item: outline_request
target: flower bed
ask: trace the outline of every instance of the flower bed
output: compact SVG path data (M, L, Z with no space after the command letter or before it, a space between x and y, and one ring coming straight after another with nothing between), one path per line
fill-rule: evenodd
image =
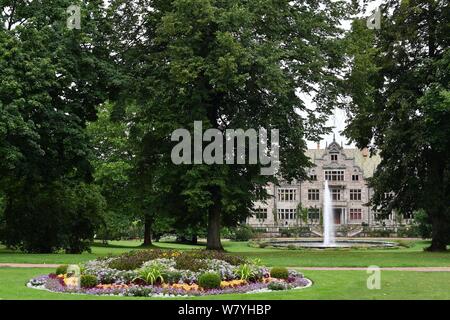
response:
M218 294L239 293L294 289L308 286L312 283L298 272L284 268L269 268L262 266L258 260L250 261L240 257L229 255L223 253L197 250L184 252L169 250L140 250L118 256L94 260L79 266L82 275L76 276L67 273L67 267L63 266L58 267L55 273L34 278L29 281L27 286L31 288L42 289L54 292L100 295L143 296L153 296L158 297L214 295Z

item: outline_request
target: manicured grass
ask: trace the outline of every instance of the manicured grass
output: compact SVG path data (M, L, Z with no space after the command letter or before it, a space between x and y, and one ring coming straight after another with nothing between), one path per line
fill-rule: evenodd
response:
M433 273L417 272L383 271L381 275L381 290L368 290L366 284L368 275L363 271L305 271L305 276L313 280L314 284L312 287L300 290L296 290L256 294L244 294L213 296L203 297L194 299L237 299L241 300L248 299L325 299L450 299L450 272L437 272ZM25 287L26 281L35 276L53 271L53 269L32 269L0 268L0 299L90 299L133 299L121 297L102 297L83 295L60 294L36 290Z
M231 253L246 256L252 258L260 258L265 265L272 266L303 267L309 266L314 267L366 267L370 265L376 265L382 267L427 267L450 266L450 252L440 253L423 252L423 248L430 244L425 241L413 241L411 247L402 247L394 249L342 249L320 250L295 250L260 248L249 247L246 242L231 242L225 241L224 248ZM121 253L141 248L139 241L112 241L108 247L96 243L92 248L92 253L85 253L80 255L58 254L27 254L0 248L0 263L49 263L53 264L78 263L93 259L97 257ZM174 248L183 250L204 248L200 246L194 246L171 243L155 243L155 247L166 248Z

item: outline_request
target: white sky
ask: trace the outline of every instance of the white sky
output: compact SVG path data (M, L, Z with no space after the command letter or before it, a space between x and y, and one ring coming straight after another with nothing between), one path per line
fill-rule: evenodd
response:
M321 149L325 147L326 142L330 143L333 139L333 133L336 137L336 141L340 144L343 141L344 146L351 147L356 147L352 144L349 144L347 139L341 134L344 129L346 124L346 115L344 111L336 108L334 112L334 115L330 117L326 125L334 128L331 133L322 137L320 144ZM373 0L368 3L365 12L361 13L362 16L367 16L371 14L379 5L386 1L380 0ZM317 142L312 141L308 141L308 148L313 149L317 148ZM348 21L343 21L342 25L347 31L351 25L351 20ZM314 104L306 98L305 102L309 108L314 108ZM304 97L304 95L301 96Z

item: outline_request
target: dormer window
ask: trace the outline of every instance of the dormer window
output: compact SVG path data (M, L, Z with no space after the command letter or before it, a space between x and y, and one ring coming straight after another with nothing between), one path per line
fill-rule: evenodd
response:
M337 161L338 159L338 155L336 154L331 154L331 161Z

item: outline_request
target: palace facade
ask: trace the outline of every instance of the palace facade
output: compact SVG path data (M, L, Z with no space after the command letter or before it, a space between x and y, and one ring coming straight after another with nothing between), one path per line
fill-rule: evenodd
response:
M332 198L332 205L335 224L339 226L393 226L397 223L393 214L383 220L377 219L377 214L367 205L372 194L372 189L367 186L367 178L371 177L381 160L379 156L370 156L368 150L350 149L345 149L335 141L334 141L323 149L308 149L307 154L315 166L309 170L310 181L287 183L282 183L278 187L272 184L268 185L267 190L270 197L265 202L254 202L254 215L247 219L246 223L253 227L261 229L301 226L312 226L321 224L325 179L328 182Z

